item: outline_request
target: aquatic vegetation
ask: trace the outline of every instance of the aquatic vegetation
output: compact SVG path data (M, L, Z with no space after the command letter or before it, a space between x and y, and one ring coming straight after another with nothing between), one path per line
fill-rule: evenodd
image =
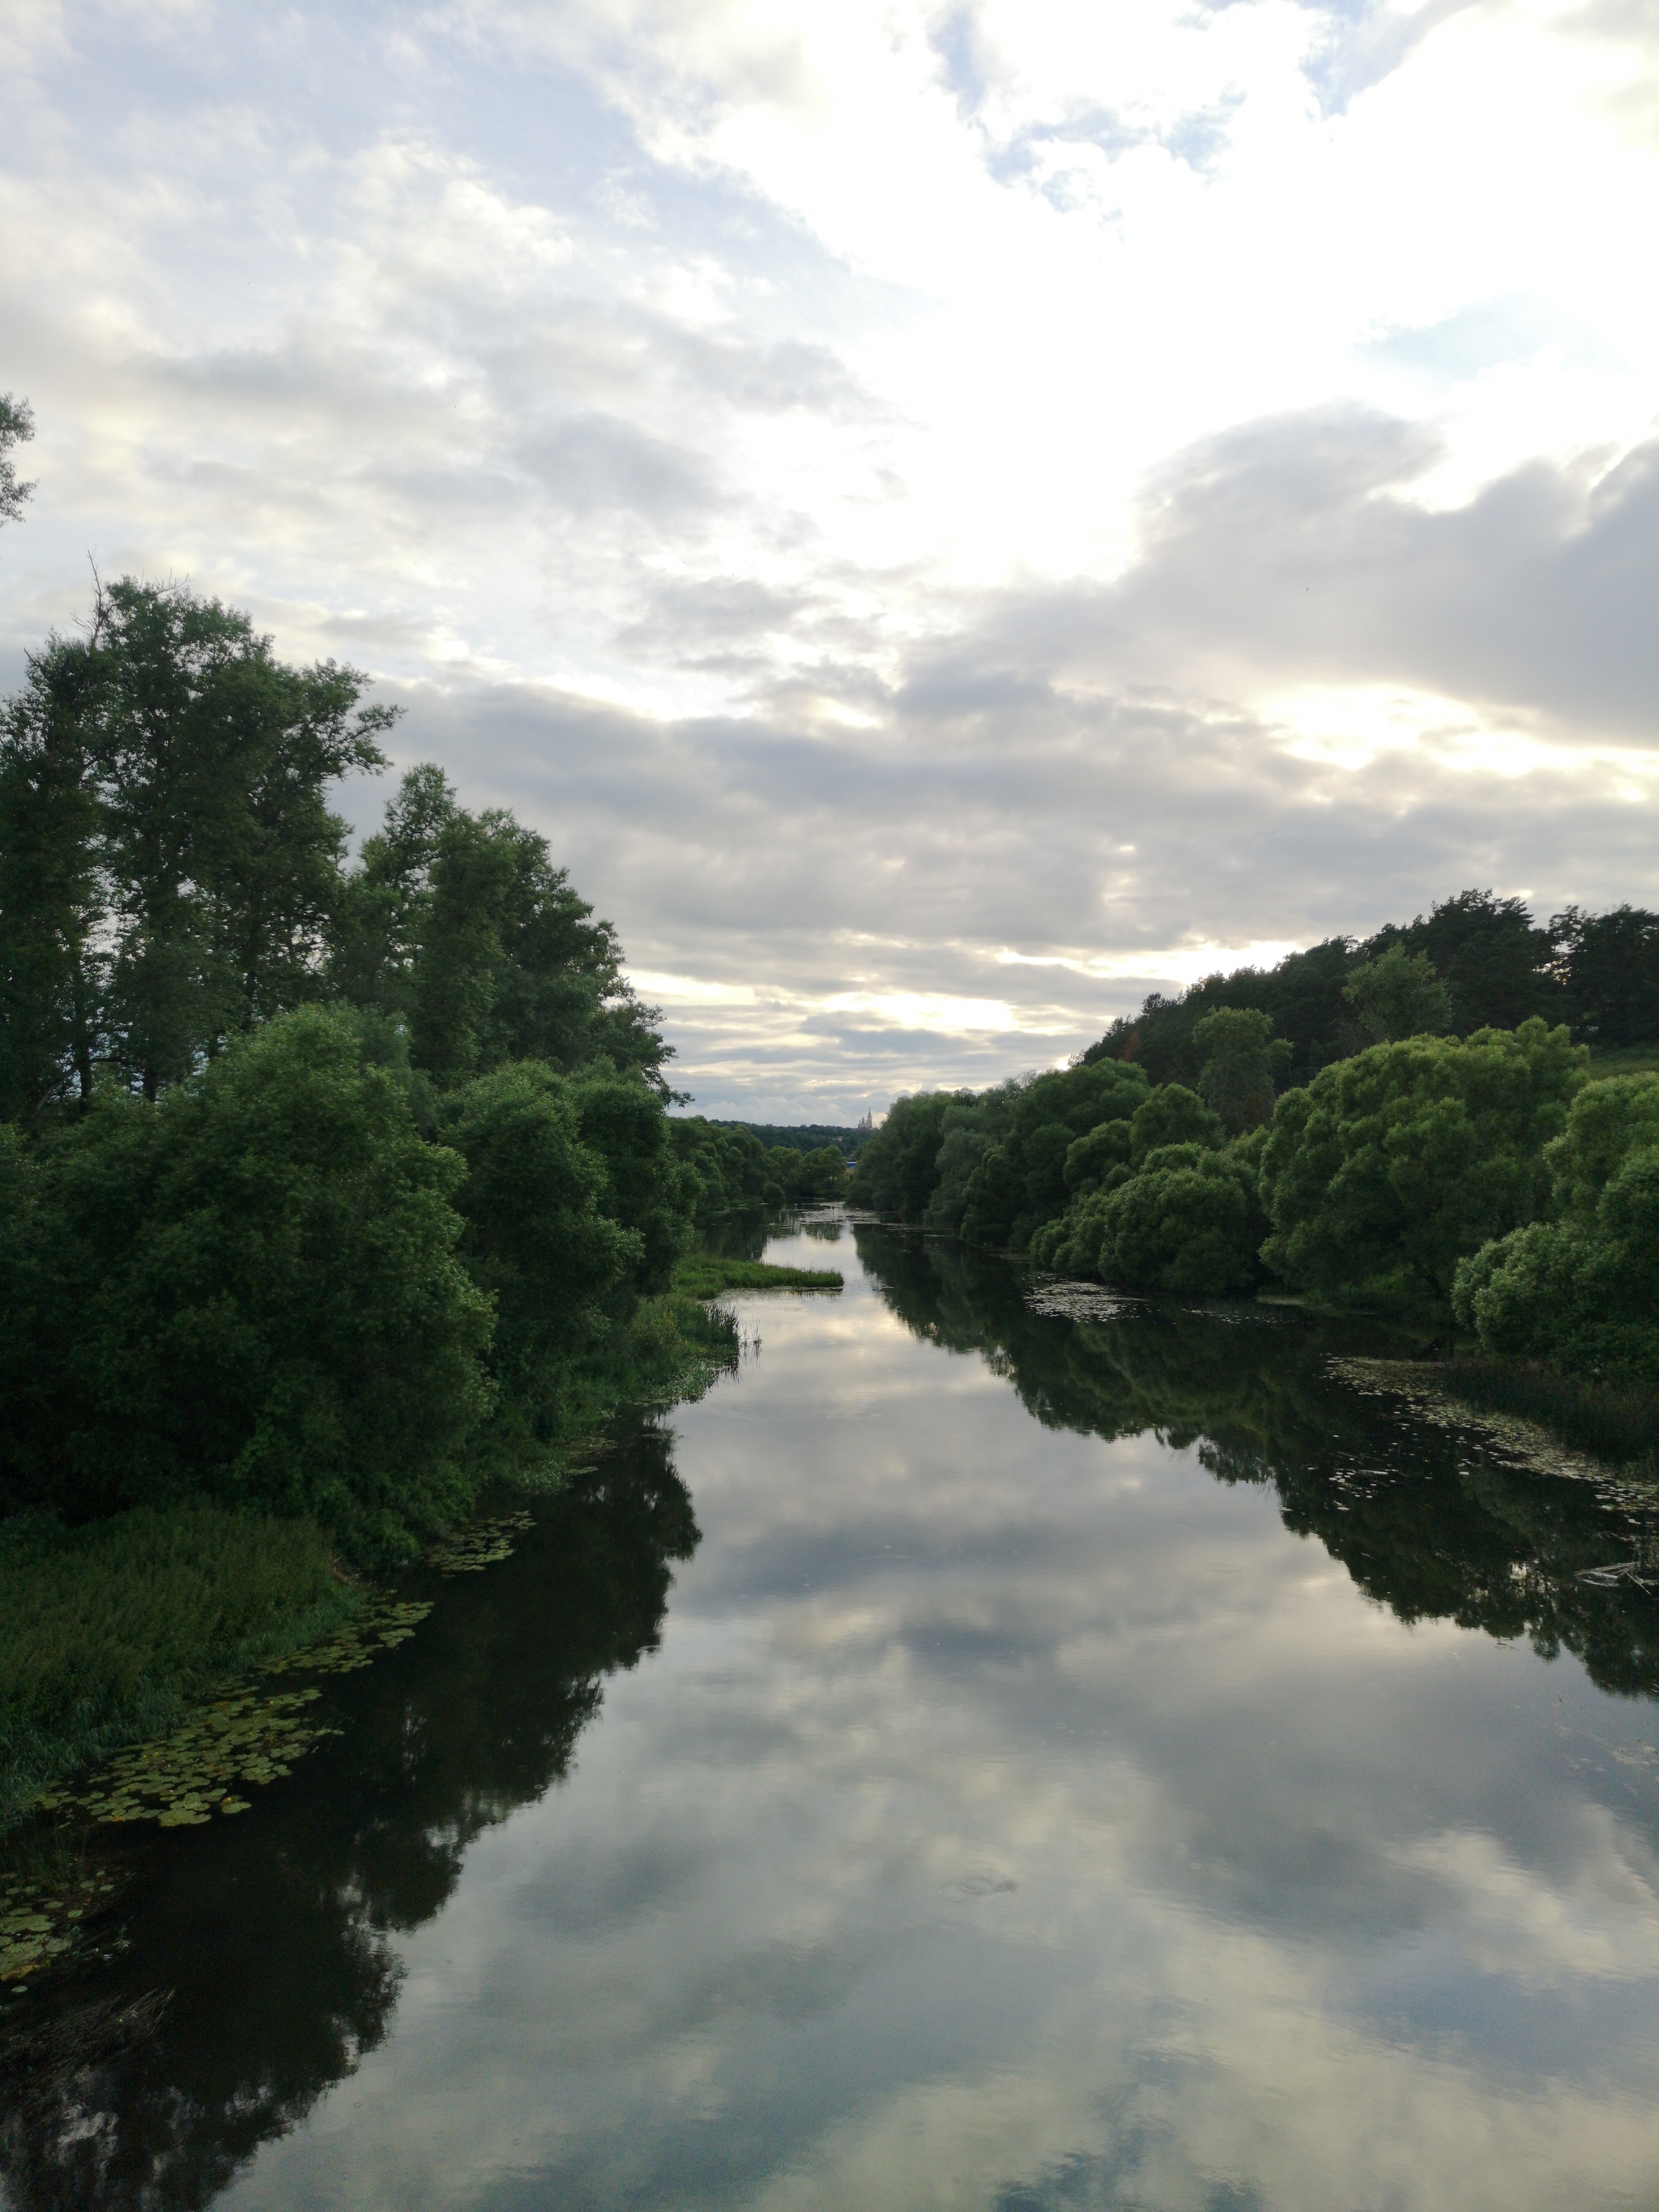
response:
M428 1561L446 1576L478 1571L508 1557L515 1547L514 1538L531 1525L532 1516L526 1510L482 1522L469 1529L430 1548Z

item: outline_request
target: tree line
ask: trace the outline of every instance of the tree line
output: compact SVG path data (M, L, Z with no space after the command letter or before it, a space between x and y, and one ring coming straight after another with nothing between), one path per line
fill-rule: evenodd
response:
M1298 1032L1285 1036L1269 1006L1224 1001L1239 978L1212 979L1175 1002L1155 999L1066 1068L1015 1079L983 1092L930 1092L899 1100L860 1154L849 1193L854 1201L981 1248L1026 1255L1036 1266L1139 1291L1238 1296L1275 1286L1331 1304L1385 1312L1443 1339L1461 1324L1494 1353L1544 1363L1590 1382L1642 1392L1659 1384L1659 1073L1594 1075L1586 1030L1601 1043L1613 1017L1583 1009L1552 1025L1522 993L1566 992L1559 949L1565 945L1582 985L1612 942L1633 945L1615 1037L1621 1045L1659 1031L1659 984L1644 982L1637 955L1659 924L1628 907L1522 935L1520 904L1470 891L1411 927L1465 954L1453 982L1410 932L1387 933L1364 948L1342 939L1264 971L1243 970L1239 999L1283 993L1275 1003ZM1320 1027L1311 1016L1334 972L1340 978ZM1517 1017L1509 1026L1481 1018L1496 1002Z
M536 833L505 810L468 811L437 767L410 769L356 855L332 800L343 778L381 772L396 709L364 702L367 678L337 662L288 666L243 614L186 590L124 580L100 589L85 632L47 641L0 717L0 1510L42 1509L76 1519L193 1496L316 1519L351 1557L394 1558L465 1513L482 1481L548 1468L625 1371L681 1364L716 1325L665 1296L699 1213L727 1200L726 1180L700 1173L698 1132L670 1118L669 1046L623 975L621 947Z

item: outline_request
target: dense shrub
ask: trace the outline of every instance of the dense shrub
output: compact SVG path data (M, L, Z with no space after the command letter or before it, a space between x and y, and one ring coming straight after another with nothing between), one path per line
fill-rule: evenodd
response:
M453 1521L471 1495L465 1451L490 1398L483 1363L492 1312L456 1250L464 1224L453 1203L466 1174L458 1153L420 1138L396 1079L362 1062L349 1022L312 1008L274 1019L153 1105L111 1088L31 1153L9 1132L0 1188L6 1300L0 1319L0 1379L5 1395L0 1477L8 1504L48 1504L77 1519L190 1492L319 1520L358 1555L406 1553L417 1533Z
M1550 1150L1555 1217L1522 1225L1462 1262L1455 1279L1455 1304L1459 1320L1477 1330L1485 1348L1498 1354L1544 1359L1573 1375L1593 1377L1629 1390L1659 1388L1659 1077L1650 1073L1588 1085L1573 1102L1566 1131Z
M1140 1069L1107 1060L1038 1075L1010 1093L1007 1101L1006 1133L985 1153L967 1183L960 1232L968 1242L992 1249L1024 1249L1034 1232L1061 1210L1067 1198L1066 1166L1073 1145L1102 1123L1129 1119L1148 1098L1146 1078Z
M1532 1019L1513 1032L1483 1030L1466 1042L1425 1036L1377 1046L1322 1071L1310 1086L1281 1097L1262 1158L1262 1191L1273 1227L1263 1252L1268 1264L1293 1285L1331 1297L1387 1303L1436 1327L1449 1322L1453 1280L1460 1261L1543 1212L1551 1184L1545 1149L1565 1128L1569 1103L1584 1079L1585 1049L1571 1045L1566 1030Z

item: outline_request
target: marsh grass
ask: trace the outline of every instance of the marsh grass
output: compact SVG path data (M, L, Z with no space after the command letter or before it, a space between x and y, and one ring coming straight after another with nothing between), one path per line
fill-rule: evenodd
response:
M343 1624L359 1607L362 1594L339 1578L325 1534L309 1522L276 1520L196 1502L138 1509L76 1528L34 1514L0 1522L0 1830L17 1821L42 1789L127 1744L163 1735L178 1725L190 1704L220 1680L312 1643Z
M682 1259L675 1273L675 1291L699 1300L717 1297L727 1291L771 1289L839 1291L843 1287L843 1277L838 1271L808 1269L775 1265L756 1260L724 1257L699 1251Z

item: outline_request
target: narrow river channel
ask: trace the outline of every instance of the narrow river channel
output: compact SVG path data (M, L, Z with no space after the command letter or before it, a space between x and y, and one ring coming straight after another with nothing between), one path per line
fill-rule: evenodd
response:
M12 2212L219 2206L242 2212L579 2212L737 2206L787 2212L1046 2212L1121 2206L1182 2212L1505 2212L1659 2203L1659 1607L1643 1564L1659 1549L1640 1502L1544 1470L1331 1375L1334 1338L1273 1309L1134 1308L1092 1322L1034 1313L1015 1271L933 1243L828 1218L771 1243L767 1256L844 1270L843 1293L736 1299L757 1347L702 1401L638 1429L568 1493L538 1505L511 1558L444 1583L414 1638L326 1693L341 1731L235 1819L121 1841L125 1882L104 1935L9 2015L34 2057L0 2130L0 2191Z

